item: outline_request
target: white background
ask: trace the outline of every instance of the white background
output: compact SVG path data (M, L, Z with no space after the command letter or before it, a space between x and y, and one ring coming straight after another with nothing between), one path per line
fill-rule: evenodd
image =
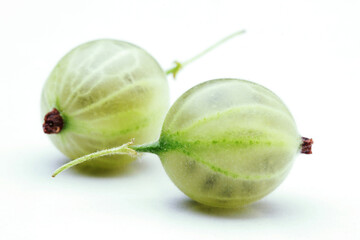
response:
M0 239L267 239L360 239L359 209L360 195L359 118L360 46L360 0L302 0L242 1L188 0L176 1L162 0L43 1L39 0L7 1L0 1L0 235ZM51 172L65 162L66 158L54 147L42 132L39 105L42 86L55 64L67 51L81 43L98 38L112 38L129 41L142 47L155 57L166 70L174 60L185 60L226 35L244 28L247 33L230 41L183 70L174 83L170 76L172 102L187 89L201 82L215 78L232 77L250 80L268 87L281 97L295 116L299 130L304 136L314 138L313 156L299 156L289 176L277 190L259 202L238 210L224 210L205 207L191 201L175 187L166 175L157 156L148 155L132 164L126 173L115 176L85 176L70 169L54 179L50 178Z

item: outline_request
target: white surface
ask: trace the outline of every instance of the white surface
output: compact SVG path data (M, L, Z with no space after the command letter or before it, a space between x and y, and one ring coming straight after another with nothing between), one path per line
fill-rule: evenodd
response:
M31 1L1 1L0 6L0 122L0 190L0 239L201 239L325 239L360 239L359 185L360 180L359 133L360 29L360 2L356 0L320 1L265 1L167 1L46 1L35 0ZM185 90L202 81L223 77L237 77L260 83L277 93L289 107L298 123L299 131L305 136L314 138L315 143L312 156L299 156L289 176L277 190L264 199L241 210L222 210L208 208L194 203L181 193L169 180L156 156L148 155L133 164L128 171L117 176L98 177L82 175L71 169L54 179L50 178L51 173L66 160L42 133L39 112L40 93L47 76L58 60L69 50L79 44L96 38L113 38L133 42L150 52L166 70L174 60L184 60L226 35L243 28L247 30L247 34L234 39L182 71L174 83L170 77L173 101Z

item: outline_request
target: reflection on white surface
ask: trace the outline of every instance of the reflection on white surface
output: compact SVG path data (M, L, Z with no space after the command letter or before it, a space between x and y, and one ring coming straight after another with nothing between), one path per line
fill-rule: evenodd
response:
M153 234L176 239L186 237L205 236L209 239L217 239L221 236L235 237L242 234L253 238L266 239L268 235L299 239L327 236L336 237L347 236L351 239L357 230L352 214L356 211L355 202L349 201L347 208L340 206L341 197L330 195L333 190L330 185L310 186L312 181L299 179L304 176L303 169L309 164L305 158L300 158L288 180L277 190L264 199L241 209L221 209L204 206L189 199L176 188L167 177L157 156L148 154L136 161L122 174L115 176L96 176L82 175L72 169L61 174L55 178L51 178L51 172L65 161L64 157L52 147L45 148L33 146L23 147L22 152L2 152L2 159L7 159L6 168L1 170L0 183L2 193L0 227L6 231L0 234L18 239L34 236L41 239L48 238L61 239L69 236L74 237L89 236L93 237L128 236L143 238ZM309 170L308 178L316 179ZM312 192L316 189L323 192L318 194ZM309 191L305 188L315 188ZM26 151L28 156L23 157ZM325 173L324 177L331 175Z

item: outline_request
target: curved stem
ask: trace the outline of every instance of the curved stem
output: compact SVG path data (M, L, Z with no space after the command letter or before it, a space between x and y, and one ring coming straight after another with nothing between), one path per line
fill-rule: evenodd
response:
M198 59L209 52L216 48L220 45L234 37L238 35L244 34L246 31L244 30L240 30L242 31L238 31L222 39L203 51L191 58L185 61L181 62L175 61L175 66L171 68L164 72L168 75L168 74L172 74L174 78L175 79L178 72L185 66L194 61Z
M127 154L133 156L137 155L137 152L128 146L132 145L134 140L130 140L132 141L128 143L126 143L118 147L103 150L92 153L76 159L64 165L59 168L53 173L52 177L54 177L63 171L77 165L90 160L103 156L117 154Z

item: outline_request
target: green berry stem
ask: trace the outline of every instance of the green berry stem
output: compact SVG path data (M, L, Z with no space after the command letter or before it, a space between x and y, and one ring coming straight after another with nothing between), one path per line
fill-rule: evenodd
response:
M160 145L159 141L157 141L152 143L146 144L132 146L130 146L130 148L137 152L145 153L152 153L156 154L162 151L162 147Z
M131 141L122 145L118 147L103 150L92 153L79 158L72 161L64 165L59 168L53 173L52 177L54 177L63 171L82 163L96 158L102 156L118 154L126 154L132 156L136 156L137 152L128 146L132 145L134 140L131 140Z
M175 79L177 74L183 67L196 60L200 58L204 55L221 45L227 41L231 39L236 36L244 34L247 31L243 30L240 30L222 39L203 51L191 58L185 61L181 62L175 61L175 66L169 69L164 73L168 74L172 74L174 79Z

